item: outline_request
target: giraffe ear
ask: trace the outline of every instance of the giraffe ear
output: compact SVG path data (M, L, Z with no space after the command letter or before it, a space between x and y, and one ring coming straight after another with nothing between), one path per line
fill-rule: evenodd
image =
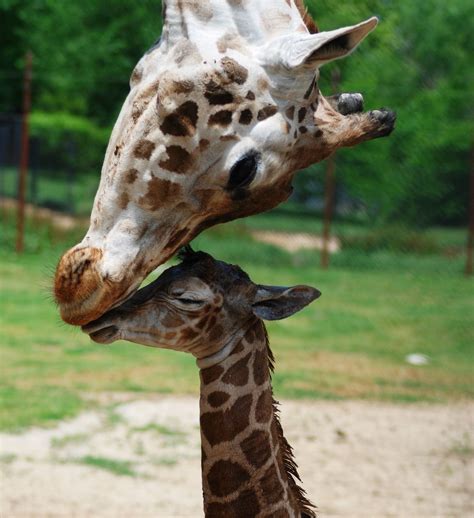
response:
M375 16L365 21L353 26L346 27L331 31L308 34L287 35L272 41L266 46L261 58L265 65L280 65L289 70L296 69L303 66L315 67L346 56L352 52L359 44L377 25L379 21Z
M317 289L307 286L302 285L291 287L263 286L259 285L257 291L254 301L252 305L252 310L255 316L267 320L278 320L286 318L299 311L319 297L321 294Z

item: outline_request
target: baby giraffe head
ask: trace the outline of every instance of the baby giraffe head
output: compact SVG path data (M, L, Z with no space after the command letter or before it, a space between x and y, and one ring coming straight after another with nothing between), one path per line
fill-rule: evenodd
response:
M236 266L216 260L204 252L193 252L189 247L180 255L183 260L179 265L169 268L156 280L136 293L131 299L82 328L97 343L108 344L121 339L149 346L189 352L202 362L199 366L204 366L211 356L213 362L223 360L233 349L256 319L274 320L286 318L300 310L320 296L319 290L306 286L284 287L266 286L254 284L246 273Z
M55 296L63 319L70 324L86 324L130 297L148 274L204 229L216 224L271 209L289 197L293 177L296 171L326 158L338 148L388 135L394 127L395 114L383 109L362 113L361 94L345 94L335 100L323 97L318 86L319 70L325 63L349 55L377 24L375 17L353 26L326 32L315 32L315 25L305 24L297 2L285 0L224 1L220 0L166 0L162 39L139 62L130 78L131 89L114 128L105 157L100 185L95 200L89 229L84 240L61 257L55 277Z

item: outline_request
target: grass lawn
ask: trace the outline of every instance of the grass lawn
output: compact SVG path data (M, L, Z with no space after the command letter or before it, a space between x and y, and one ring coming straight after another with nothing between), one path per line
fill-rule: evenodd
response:
M320 289L324 295L306 310L289 319L268 324L271 343L277 360L274 388L277 397L340 398L358 398L397 401L444 401L473 397L472 347L474 343L474 311L473 282L462 275L463 257L442 254L401 254L381 250L368 254L361 251L346 250L334 256L331 270L320 270L318 252L306 252L293 254L253 241L245 224L237 223L206 232L195 241L195 247L208 251L218 258L238 263L258 282L270 284L310 284ZM64 235L48 227L35 227L35 221L28 221L26 251L21 257L11 251L13 240L12 221L1 226L0 256L1 400L0 428L11 429L51 422L74 414L87 405L84 394L99 391L133 391L144 393L198 393L198 372L192 357L176 352L153 349L122 342L104 347L94 344L78 330L61 323L50 294L52 272L61 252L76 241L81 232ZM404 362L409 353L421 353L431 357L429 365L415 367ZM440 240L450 246L462 244L461 233L442 230ZM269 221L256 219L255 225L267 226Z

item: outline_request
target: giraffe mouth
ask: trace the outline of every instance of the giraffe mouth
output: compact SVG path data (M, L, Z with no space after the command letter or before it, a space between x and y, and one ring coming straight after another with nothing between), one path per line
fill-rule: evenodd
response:
M109 344L119 339L119 328L115 325L105 326L94 331L88 331L86 328L89 326L83 326L82 330L87 333L94 342L105 345ZM91 327L95 326L92 323Z

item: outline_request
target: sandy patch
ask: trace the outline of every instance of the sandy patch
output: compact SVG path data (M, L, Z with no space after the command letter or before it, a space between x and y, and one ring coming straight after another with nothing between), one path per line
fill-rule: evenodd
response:
M252 231L252 236L258 241L277 246L289 252L295 252L299 250L306 249L322 250L324 245L324 241L322 237L317 236L305 233L289 233L269 231ZM341 248L340 239L331 236L328 241L328 252L333 253L338 252Z
M202 517L201 502L200 455L197 398L164 396L135 400L120 395L107 397L99 411L88 412L50 429L32 429L17 435L1 434L1 517L42 517ZM445 405L400 405L360 402L309 402L283 401L282 420L288 439L293 446L306 492L320 509L320 516L383 517L465 517L473 514L474 405L468 403ZM103 467L104 459L113 463ZM119 474L123 467L129 473Z

